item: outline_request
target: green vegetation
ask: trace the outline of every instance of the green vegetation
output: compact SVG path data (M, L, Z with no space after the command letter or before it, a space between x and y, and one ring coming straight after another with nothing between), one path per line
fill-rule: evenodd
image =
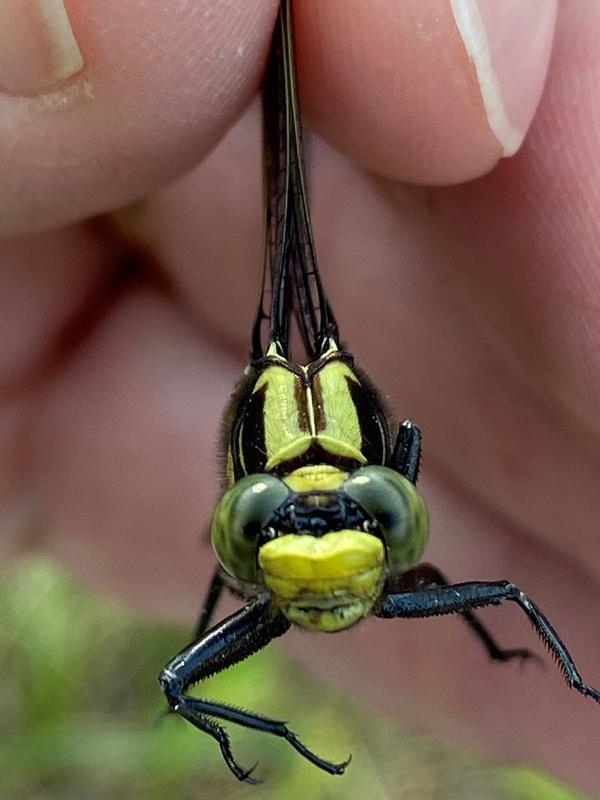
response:
M280 741L242 730L231 731L236 753L245 765L260 759L257 775L266 782L256 788L238 784L225 768L215 743L174 717L161 717L163 705L155 674L187 638L180 628L141 619L79 586L50 561L32 558L5 576L0 587L0 654L2 673L0 688L0 797L10 800L168 800L293 798L395 800L577 800L582 798L529 769L493 767L427 739L407 735L380 720L305 673L276 647L211 680L207 694L245 707L252 697L252 707L277 715L281 709L318 753L355 754L355 762L344 777L329 777L303 761ZM308 694L313 700L309 711L304 700Z

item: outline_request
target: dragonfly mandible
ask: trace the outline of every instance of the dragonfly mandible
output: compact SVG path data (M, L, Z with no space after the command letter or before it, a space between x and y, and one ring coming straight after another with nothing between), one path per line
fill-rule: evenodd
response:
M170 709L216 740L227 765L240 781L257 782L235 759L222 721L282 737L301 755L330 774L342 774L350 760L334 763L314 754L283 722L187 694L188 687L249 657L294 625L314 631L334 632L351 627L370 614L391 619L460 613L493 660L505 661L537 658L529 650L500 648L473 610L511 600L521 608L556 660L570 686L600 703L600 693L583 681L564 643L540 609L516 586L508 581L449 584L439 569L421 562L428 536L428 509L416 488L420 465L421 432L410 420L395 428L370 380L341 345L337 323L323 289L316 260L305 182L300 114L296 85L290 0L280 6L263 89L265 204L264 266L259 306L253 330L251 359L226 411L223 436L226 468L225 489L213 515L210 535L219 563L207 594L193 642L167 664L159 678ZM224 587L247 600L240 610L211 627L215 607ZM300 364L291 359L290 328L295 316L309 363Z

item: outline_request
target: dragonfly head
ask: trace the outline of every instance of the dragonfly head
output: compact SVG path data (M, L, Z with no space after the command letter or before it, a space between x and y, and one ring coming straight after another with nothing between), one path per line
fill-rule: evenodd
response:
M212 522L212 541L219 560L229 573L247 583L264 583L285 615L293 622L307 629L332 632L349 627L371 612L389 573L401 572L415 565L422 555L427 539L427 513L423 501L413 485L395 471L382 466L366 466L349 473L322 465L302 468L302 473L280 478L268 473L245 476L226 492L217 506Z

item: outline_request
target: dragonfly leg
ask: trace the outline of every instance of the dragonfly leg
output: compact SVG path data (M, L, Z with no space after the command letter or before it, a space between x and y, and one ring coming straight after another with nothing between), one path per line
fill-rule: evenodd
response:
M224 585L224 581L222 575L220 566L217 566L214 572L199 615L194 631L194 640L201 638L208 629L210 625L213 614L221 595Z
M401 425L397 437L391 459L390 466L414 484L416 484L419 472L421 455L421 432L419 428L407 419Z
M536 661L542 666L544 662L542 658L527 648L515 648L505 649L500 646L486 627L471 609L466 608L459 612L461 616L483 645L491 659L503 662L518 659L523 663L528 660ZM449 586L449 582L439 569L430 564L424 563L400 576L394 585L393 591L401 589L414 591L437 587Z
M578 671L572 657L556 631L538 607L515 585L506 581L497 582L473 582L454 584L418 590L387 594L380 602L379 608L375 610L376 615L383 618L420 618L455 613L459 613L491 605L498 605L505 601L515 602L523 611L529 619L537 633L553 655L569 686L600 703L600 691L585 683Z
M284 723L227 705L190 696L186 693L190 686L241 661L264 647L273 639L284 634L289 629L289 622L274 605L269 595L263 592L258 598L217 625L174 657L161 672L159 679L170 709L216 740L219 744L223 758L235 776L240 780L252 783L256 781L251 777L252 769L245 769L239 765L233 756L226 731L216 722L215 718L284 738L296 751L317 766L332 774L342 774L348 762L337 764L325 760L310 751Z

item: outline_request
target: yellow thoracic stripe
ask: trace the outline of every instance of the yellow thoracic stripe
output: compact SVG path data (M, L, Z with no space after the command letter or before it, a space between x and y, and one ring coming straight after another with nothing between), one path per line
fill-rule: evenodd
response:
M356 369L352 357L347 353L334 349L305 366L295 364L282 357L271 353L247 372L232 401L231 415L226 418L224 433L229 443L227 462L227 477L229 487L245 475L273 471L283 475L301 463L320 462L353 467L368 464L386 464L389 457L389 432L386 414L373 388L365 377Z
M324 450L338 457L353 459L360 463L367 463L362 451L362 435L359 417L349 389L349 381L359 384L353 372L344 361L330 360L309 381L283 365L275 364L269 365L257 380L253 393L264 391L264 435L267 460L265 468L270 470L305 453L311 446L318 442Z

